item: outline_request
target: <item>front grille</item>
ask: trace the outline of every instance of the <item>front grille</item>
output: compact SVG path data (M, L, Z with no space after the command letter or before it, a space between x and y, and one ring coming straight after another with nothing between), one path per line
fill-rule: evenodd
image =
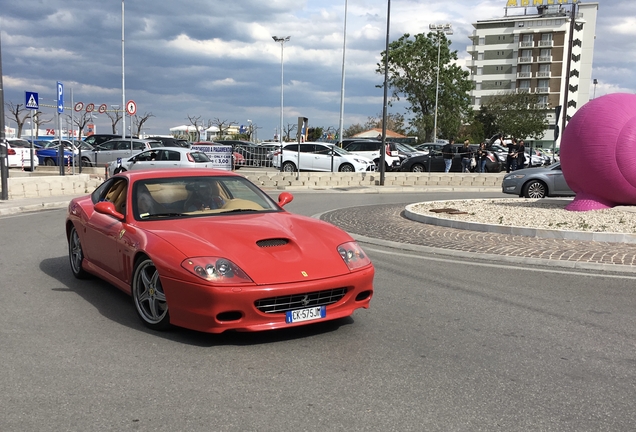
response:
M279 239L273 238L275 239L270 239L260 240L255 243L260 247L265 248L269 247L282 246L287 244L289 240L282 238L277 238Z
M343 298L347 291L347 288L336 288L334 289L326 290L308 293L274 297L257 300L254 304L258 310L265 313L283 313L292 310L325 305L334 304Z

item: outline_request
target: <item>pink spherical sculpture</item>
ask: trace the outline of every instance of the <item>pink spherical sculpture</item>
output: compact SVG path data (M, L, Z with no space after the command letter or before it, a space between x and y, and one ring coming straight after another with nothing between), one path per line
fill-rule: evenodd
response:
M619 205L636 205L636 95L632 94L617 93L599 97L589 102L579 109L569 122L564 130L560 147L560 157L563 174L570 188L576 193L576 197L565 209L573 211L583 211L603 209Z

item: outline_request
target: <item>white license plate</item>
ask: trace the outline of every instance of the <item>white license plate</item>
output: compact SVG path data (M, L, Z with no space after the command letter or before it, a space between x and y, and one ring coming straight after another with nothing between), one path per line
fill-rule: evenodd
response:
M313 307L304 309L294 310L286 312L286 323L294 323L313 320L324 318L326 315L326 306L320 306L318 307Z

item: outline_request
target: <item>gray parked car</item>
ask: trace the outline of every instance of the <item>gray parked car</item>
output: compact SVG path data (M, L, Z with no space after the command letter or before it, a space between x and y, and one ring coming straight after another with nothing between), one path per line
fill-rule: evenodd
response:
M145 150L153 148L164 147L163 142L147 139L120 139L111 140L95 146L91 153L91 161L94 166L104 167L110 162L122 158L128 158Z
M559 196L574 196L575 194L567 184L563 175L561 168L560 163L555 163L549 166L537 168L529 168L513 171L504 177L502 183L502 192L517 195L521 197L532 198L539 198Z
M210 168L214 165L205 153L181 147L168 147L164 148L146 150L127 159L118 159L109 163L107 168L109 176L122 172L131 170L169 168Z

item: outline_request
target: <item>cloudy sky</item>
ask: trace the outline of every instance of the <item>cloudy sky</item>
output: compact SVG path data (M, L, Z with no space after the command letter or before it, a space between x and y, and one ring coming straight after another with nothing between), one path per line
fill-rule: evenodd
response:
M271 36L291 36L284 49L284 124L295 123L298 116L308 117L310 126L338 129L340 116L345 0L183 0L179 1L125 0L125 99L136 101L138 115L152 114L144 130L151 134L169 134L169 128L189 123L189 116L248 125L248 118L257 128L258 140L272 139L280 121L281 71L281 47ZM24 103L25 91L39 92L40 104L54 104L57 80L64 84L66 106L70 106L71 88L75 102L115 105L122 104L122 2L118 0L0 0L1 55L5 102ZM344 127L381 115L383 103L382 78L374 72L386 42L387 0L348 0L345 77ZM636 93L636 3L631 0L600 0L595 46L593 78L599 79L595 95L618 92ZM444 1L422 0L393 0L391 4L390 41L404 34L426 33L430 23L452 23L454 32L450 38L462 64L468 56L466 50L475 20L503 17L506 0L464 0ZM97 132L110 133L110 122L105 115L97 115ZM404 112L403 106L397 105L388 112ZM41 108L52 117L54 108Z

